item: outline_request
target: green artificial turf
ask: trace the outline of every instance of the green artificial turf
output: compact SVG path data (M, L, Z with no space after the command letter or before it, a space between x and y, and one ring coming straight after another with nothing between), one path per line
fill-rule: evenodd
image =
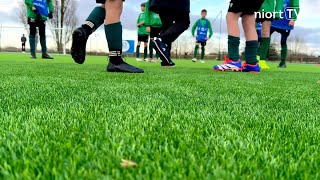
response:
M135 62L132 58L127 61L144 69L144 74L105 73L106 57L88 57L84 65L76 65L69 56L54 56L55 60L30 60L26 54L17 54L1 53L0 61L0 179L64 179L68 178L77 179L320 179L320 66L300 64L288 64L288 69L277 69L275 64L270 64L273 69L259 74L223 72L212 71L211 66L222 62L208 61L204 64L187 61L176 61L177 66L173 68L162 68L157 63ZM138 168L124 168L120 166L121 159L132 160L138 164Z

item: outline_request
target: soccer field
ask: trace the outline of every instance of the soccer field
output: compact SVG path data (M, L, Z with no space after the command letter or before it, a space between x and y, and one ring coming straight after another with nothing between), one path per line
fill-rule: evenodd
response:
M223 73L210 70L212 66L222 62L212 61L202 64L189 61L176 61L177 66L173 68L163 68L157 63L136 62L132 59L126 60L144 69L144 74L105 73L106 57L88 57L84 65L76 65L70 56L54 56L55 60L31 60L27 54L0 53L0 179L14 179L18 178L37 179L63 179L67 178L78 179L233 179L320 179L320 66L301 64L288 64L288 69L277 69L275 64L271 64L272 70L256 74L227 72ZM135 161L139 166L135 168L125 168L120 165L122 159Z

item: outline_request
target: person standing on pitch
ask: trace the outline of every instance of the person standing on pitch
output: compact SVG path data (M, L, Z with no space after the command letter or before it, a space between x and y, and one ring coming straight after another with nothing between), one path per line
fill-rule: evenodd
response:
M23 34L21 38L22 48L22 53L25 53L25 45L27 40L24 34Z
M272 22L274 18L280 18L279 13L273 13L277 10L282 10L283 2L283 0L265 0L262 6L257 14L256 21L258 23L262 23L262 29L261 34L262 32L261 44L258 51L259 57L258 55L259 64L262 70L268 70L271 68L267 65L266 60L269 49L270 43L270 34L271 22ZM277 16L273 17L273 15L274 14Z
M205 50L206 42L212 37L213 33L211 22L207 19L206 18L207 14L207 10L205 9L204 8L201 12L201 19L197 20L193 26L192 29L192 36L196 38L196 45L194 51L194 58L191 60L196 63L198 54L199 47L201 44L201 58L200 62L203 63L205 63L204 58L205 54ZM197 33L195 36L195 32L197 28ZM208 30L209 32L209 38L208 35Z
M173 42L186 30L187 30L190 24L190 19L189 15L190 11L190 0L150 0L149 10L156 13L160 16L162 23L162 31L158 38L154 42L157 51L159 52L160 57L161 61L162 59L161 66L174 67L175 63L171 59L171 52L170 54L171 48L172 42Z
M256 31L255 21L255 17L254 13L259 10L264 0L241 0L243 1L235 0L230 1L229 9L227 15L228 42L228 57L224 64L214 66L213 69L219 71L229 71L244 72L252 72L256 73L260 72L260 69L257 58L258 38ZM239 50L240 40L240 30L238 22L241 17L242 19L242 24L246 39L245 55L244 56L246 62L243 65L240 56ZM250 4L250 6L247 5Z
M144 20L144 24L147 28L147 32L151 33L150 34L149 51L149 61L153 62L157 62L157 59L159 58L159 54L157 51L156 55L156 57L154 60L153 57L154 52L153 51L155 47L154 46L154 40L159 37L161 31L162 23L159 15L153 12L149 11L149 1L147 1L145 10L144 14L145 16Z
M146 61L148 61L147 56L149 36L149 34L146 29L146 27L144 23L145 19L145 14L144 16L146 3L142 3L141 6L141 11L143 11L139 14L137 22L138 32L138 43L136 49L136 60L139 61L144 61L141 59L140 58L140 50L141 42L145 43L144 44L144 60Z
M43 1L25 0L25 3L27 7L27 11L28 23L30 28L29 41L30 46L31 56L32 59L36 59L36 37L37 27L39 28L40 42L42 50L42 59L54 59L47 54L46 35L46 22L47 18L52 19L53 17L53 12L54 8L53 7L52 0Z
M281 34L281 61L278 67L281 68L286 68L287 46L287 40L289 36L291 31L294 29L295 21L297 20L297 16L300 10L299 0L284 0L284 4L283 11L286 15L284 17L279 19L280 20L274 20L271 24L271 29L270 36L275 32L277 32ZM294 8L296 13L291 13L287 10L288 7L292 7ZM288 17L290 16L290 14L292 15L292 17Z
M71 53L72 57L77 64L83 64L85 60L86 50L86 46L87 40L90 34L105 22L105 33L108 44L109 52L109 62L106 69L109 72L141 73L145 72L141 69L130 65L123 61L122 56L122 26L120 20L123 8L123 0L96 0L96 3L103 4L105 5L94 8L85 22L82 26L74 30L72 38L72 42Z

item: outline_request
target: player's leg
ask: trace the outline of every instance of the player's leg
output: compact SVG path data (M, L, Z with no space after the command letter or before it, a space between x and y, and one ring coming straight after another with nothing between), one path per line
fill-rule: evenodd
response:
M243 27L246 39L245 55L244 57L246 61L243 71L248 72L246 71L255 72L260 72L260 69L257 58L257 50L259 45L258 40L258 38L255 27L255 16L253 15L243 15L242 20Z
M176 12L173 14L168 14L166 13L168 12L159 14L162 21L164 19L163 25L165 30L160 34L159 38L155 42L157 49L160 53L160 57L162 60L162 66L174 66L174 64L171 59L170 54L171 47L172 43L173 42L189 27L190 21L189 12ZM166 21L166 23L170 24L170 19L171 21L171 26L167 27L169 26L164 25ZM174 25L173 23L174 20Z
M267 57L270 44L270 35L271 21L272 21L274 17L272 15L275 10L275 6L276 6L275 2L282 4L284 4L277 1L271 0L264 0L262 5L260 9L259 10L259 16L257 16L256 22L261 22L262 24L262 33L261 45L259 48L260 61L259 62L261 69L270 69L266 62ZM258 0L260 1L255 1L260 3L263 0Z
M266 64L266 60L270 44L270 33L271 23L271 19L264 19L262 23L262 35L261 44L259 48L259 59L260 59L259 63L261 67L261 69L267 70L271 68Z
M100 5L102 6L95 7L89 15L86 20L82 25L82 26L74 30L72 37L72 41L71 54L76 63L82 64L85 60L86 52L86 46L88 37L97 29L104 23L105 15L105 10L104 5Z
M144 60L147 61L148 61L148 57L147 59L148 55L148 44L149 36L147 36L145 37L144 46ZM151 63L151 60L150 61Z
M158 38L155 40L154 41L154 46L162 62L161 63L162 66L175 66L175 64L173 62L170 57L170 44L165 44L161 38L162 38L161 33ZM158 15L160 16L162 23L162 31L160 32L165 32L173 25L174 21L172 16L166 13L162 13Z
M255 0L251 7L248 7L242 17L242 22L245 35L246 39L245 56L246 57L244 57L246 61L243 66L242 71L245 72L260 72L260 68L257 57L257 52L259 44L258 40L258 36L256 32L256 26L255 21L256 21L255 17L254 12L258 11L259 9L262 5L264 1L265 0ZM270 29L269 32L270 34Z
M42 55L42 59L54 59L51 57L47 54L46 35L46 31L45 26L46 28L45 21L43 20L36 20L36 23L38 27L39 31L40 40Z
M205 54L205 50L206 42L202 42L201 45L201 58L200 62L203 63L205 63L204 58Z
M280 34L281 32L281 61L279 65L280 68L285 68L288 66L286 66L287 50L287 40L290 34L290 30L281 30Z
M32 59L36 59L36 54L35 50L36 46L36 35L37 29L35 19L32 19L28 18L29 30L30 31L29 35L29 39L30 49L31 57Z
M241 13L237 13L229 12L227 14L227 19L228 37L228 57L230 60L235 62L239 60L240 58L239 48L240 42L240 30L238 22L239 17L240 19Z
M137 73L141 73L145 72L143 70L130 65L124 62L121 56L122 56L122 26L120 21L120 17L122 13L123 5L123 1L121 0L106 0L105 7L106 11L105 26L105 33L108 44L109 50L109 63L107 67L107 71L112 72L120 72Z
M138 61L142 61L142 59L140 57L140 52L141 40L139 35L138 38L138 42L136 48L136 60Z
M85 31L87 36L89 36L90 35L104 23L105 15L106 14L104 5L100 5L100 6L95 7L89 15L84 23L83 25L82 23L82 27Z
M153 60L153 56L154 42L153 42L155 37L156 37L154 30L155 32L155 28L153 28L151 27L150 37L149 48L149 56L150 60Z
M238 2L231 1L229 9L226 18L227 22L228 36L228 58L226 59L224 64L215 66L212 68L218 71L225 71L229 70L234 71L241 71L241 68L242 64L240 58L239 48L240 42L240 30L239 26L238 21L242 13Z
M150 37L149 46L149 57L153 62L157 62L158 57L159 59L159 54L157 50L156 53L156 59L153 59L153 53L154 53L153 51L155 47L154 40L159 37L159 35L161 30L162 29L158 28L151 27Z
M174 42L183 32L189 28L190 21L189 14L188 12L181 12L173 15L174 19L174 24L169 27L166 31L160 34L160 37L164 43L168 44Z
M194 55L192 61L195 62L197 61L198 52L200 44L200 42L196 42L196 44L194 50Z
M161 28L156 28L156 32L155 36L156 34L155 38L159 38L161 30ZM159 59L160 55L159 51L156 51L156 60L154 61L157 61ZM153 41L153 48L155 48L154 43Z

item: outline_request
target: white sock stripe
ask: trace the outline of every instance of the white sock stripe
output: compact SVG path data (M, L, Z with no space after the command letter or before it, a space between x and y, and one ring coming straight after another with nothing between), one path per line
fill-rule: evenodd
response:
M121 56L122 55L121 51L110 51L109 54L109 56L115 57L116 56Z
M87 25L91 28L94 28L94 23L93 23L89 21L85 21L84 25L85 24Z

